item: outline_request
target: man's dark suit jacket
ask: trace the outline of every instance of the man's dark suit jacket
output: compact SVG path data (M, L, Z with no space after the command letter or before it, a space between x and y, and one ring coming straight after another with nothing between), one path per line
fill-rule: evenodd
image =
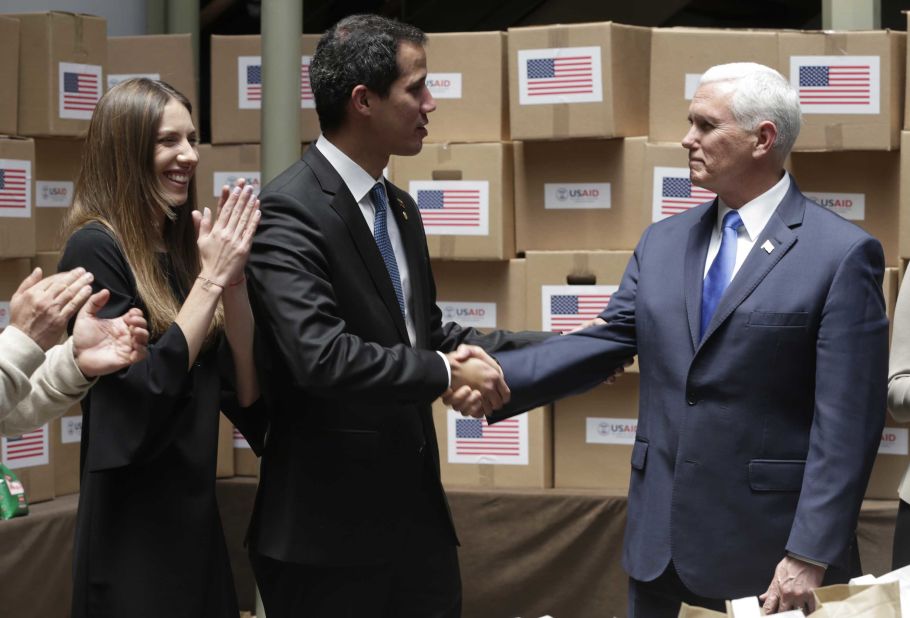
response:
M723 296L702 340L699 336L702 282L709 239L718 219L716 200L648 227L640 240L619 287L602 317L609 323L519 351L496 354L512 392L512 401L501 417L554 399L599 381L621 359L638 352L641 375L639 424L632 454L624 565L631 577L648 582L662 573L671 559L684 583L696 594L713 598L735 598L763 593L785 551L832 565L829 576L845 563L884 421L888 354L888 328L881 286L885 259L879 242L854 225L808 200L793 183Z
M258 553L277 560L314 565L380 564L393 556L405 530L412 524L419 490L430 491L442 518L447 517L453 544L457 542L439 476L439 456L430 403L448 387L445 364L436 351L451 352L461 343L473 343L494 351L543 340L541 333L483 333L441 321L421 217L410 195L388 183L389 204L401 233L412 287L412 309L417 341L413 348L385 265L360 208L337 172L314 146L300 160L267 185L261 193L262 217L253 245L247 271L257 331L257 366L270 417L270 428L261 463L261 478L250 531L250 542Z

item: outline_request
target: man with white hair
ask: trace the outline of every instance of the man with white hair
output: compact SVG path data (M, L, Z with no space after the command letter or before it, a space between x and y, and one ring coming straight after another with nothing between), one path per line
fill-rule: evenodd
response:
M629 617L676 617L681 602L723 609L723 600L760 594L766 611L813 607L811 588L846 580L859 569L854 530L884 421L888 351L888 328L881 286L885 261L880 243L856 226L806 199L782 165L799 132L800 112L796 91L778 72L758 64L742 63L713 67L704 74L689 109L690 130L681 143L688 150L691 183L717 193L717 199L650 226L642 236L617 291L595 326L524 349L496 354L511 392L511 401L492 421L597 384L622 359L638 353L641 377L639 422L633 452L623 564L630 576Z

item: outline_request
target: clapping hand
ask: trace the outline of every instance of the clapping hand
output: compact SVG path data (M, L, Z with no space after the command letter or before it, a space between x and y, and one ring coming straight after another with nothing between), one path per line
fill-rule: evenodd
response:
M223 189L218 211L214 216L207 207L202 213L194 212L193 217L196 228L201 265L200 278L214 283L224 289L243 280L243 272L250 250L253 236L260 220L259 201L253 194L253 188L241 179L233 190Z
M463 344L454 352L447 354L450 363L452 374L451 386L443 395L443 402L466 416L478 418L488 415L505 405L510 400L510 392L499 366L481 347Z
M99 318L97 314L109 300L111 293L107 290L102 290L89 298L77 315L73 329L73 352L78 367L86 377L91 378L112 373L139 361L147 356L148 331L146 321L140 309L136 308L131 309L119 317L108 319Z

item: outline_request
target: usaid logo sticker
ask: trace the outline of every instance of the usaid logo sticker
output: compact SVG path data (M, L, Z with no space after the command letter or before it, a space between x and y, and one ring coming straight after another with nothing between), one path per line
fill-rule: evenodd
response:
M908 429L904 428L884 427L881 442L878 451L879 454L900 455L904 456L908 455Z
M107 77L107 88L110 89L120 83L129 79L138 78L144 78L152 80L160 80L160 73L134 73L132 74L109 74Z
M847 193L828 193L806 192L807 197L817 203L849 220L858 221L864 220L865 204L865 198L864 194Z
M462 98L462 73L429 73L426 78L426 84L429 91L435 99L458 99Z
M81 441L82 415L77 416L69 416L61 418L61 443L78 443Z
M258 195L260 188L260 172L256 171L250 171L246 172L214 172L213 177L213 196L220 199L222 186L226 184L232 188L236 185L237 181L241 178L245 179L248 185L252 185L254 194Z
M440 301L436 302L442 312L443 322L456 322L463 326L481 328L496 328L496 303L468 302Z
M10 305L9 301L0 301L0 333L9 325L10 321Z
M685 73L684 90L684 95L685 99L690 101L694 98L694 94L700 82L702 75L701 73Z
M637 428L637 419L588 417L586 421L586 443L607 444L634 445Z
M36 207L47 207L66 208L72 206L72 201L74 189L74 183L66 181L36 181Z
M545 183L544 187L545 195L544 203L546 209L611 209L611 183Z

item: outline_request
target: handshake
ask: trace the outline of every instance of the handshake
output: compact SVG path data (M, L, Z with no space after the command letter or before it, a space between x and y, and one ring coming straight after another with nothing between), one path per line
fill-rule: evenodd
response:
M498 363L481 348L477 346L462 344L453 352L446 354L451 370L451 386L442 396L443 402L463 415L478 418L489 415L507 403L510 398L510 392Z

